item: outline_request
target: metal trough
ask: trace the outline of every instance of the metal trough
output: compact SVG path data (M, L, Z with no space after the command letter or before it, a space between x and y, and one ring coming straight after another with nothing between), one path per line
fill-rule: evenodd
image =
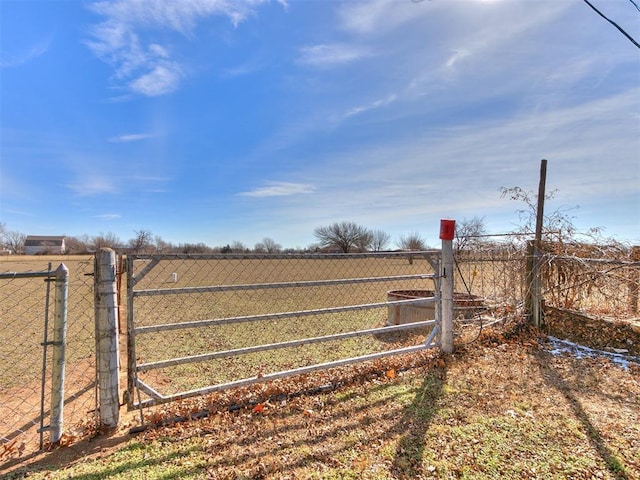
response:
M435 319L435 312L436 304L434 300L428 303L390 304L388 307L388 316L386 325L397 325ZM482 298L475 295L463 293L454 293L454 318L471 318L478 313L484 310L484 302ZM428 299L426 298L435 297L435 291L429 290L392 290L387 292L387 302L393 302L407 300Z

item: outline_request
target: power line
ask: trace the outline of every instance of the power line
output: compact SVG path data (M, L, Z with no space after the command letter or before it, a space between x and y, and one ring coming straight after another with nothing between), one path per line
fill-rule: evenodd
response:
M638 48L640 49L640 44L629 35L625 30L621 28L618 24L611 20L602 13L593 5L587 0L582 0L590 7L599 15L612 25L618 30ZM633 0L629 0L635 5L637 9L638 6Z
M638 4L633 0L629 0L636 8L640 13L640 6L638 6Z

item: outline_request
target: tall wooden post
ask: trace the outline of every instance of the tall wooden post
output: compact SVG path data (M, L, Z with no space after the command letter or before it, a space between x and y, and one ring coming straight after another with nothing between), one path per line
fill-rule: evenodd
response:
M541 160L536 219L536 227L533 254L533 260L532 283L530 286L531 292L531 321L535 327L541 326L542 312L542 297L540 271L541 273L542 232L544 216L545 187L546 181L547 159Z

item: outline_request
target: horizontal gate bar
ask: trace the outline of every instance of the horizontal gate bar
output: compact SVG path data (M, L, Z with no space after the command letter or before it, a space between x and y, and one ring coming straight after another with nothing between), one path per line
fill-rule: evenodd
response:
M134 334L140 334L174 330L212 326L256 321L275 320L331 313L338 313L362 310L405 304L420 306L424 304L435 303L437 297L424 297L426 298L391 301L357 305L334 307L288 312L223 318L166 324L136 327L133 330Z
M136 254L130 256L135 260L193 260L197 261L202 260L295 260L299 259L314 260L341 259L383 258L387 259L404 258L408 256L429 258L432 256L440 257L441 252L438 248L431 250L384 252L337 253L282 253L278 254L258 253L236 253L190 254L157 254Z
M275 283L251 284L225 285L176 288L133 290L133 297L142 296L178 294L207 293L229 291L267 289L305 287L313 287L346 284L369 283L396 280L425 279L434 279L438 277L434 274L414 274L410 275L341 279L310 281L287 282Z
M261 345L236 349L228 350L161 361L140 364L136 366L136 371L145 371L173 366L210 360L218 358L229 357L271 350L294 347L302 345L332 341L362 336L371 335L378 333L389 333L397 331L407 330L435 324L437 320L427 320L399 325L354 331L317 337L307 338L270 344Z
M227 389L249 385L261 382L265 382L278 379L301 374L310 373L319 370L339 367L359 362L374 360L387 356L418 352L430 348L440 346L436 343L434 344L424 344L355 357L319 364L252 377L207 387L188 391L166 396L158 395L162 398L152 398L152 399L133 404L133 408L142 408L201 395L204 395Z
M53 277L57 276L55 271L33 271L31 272L6 272L0 273L0 279L26 278Z

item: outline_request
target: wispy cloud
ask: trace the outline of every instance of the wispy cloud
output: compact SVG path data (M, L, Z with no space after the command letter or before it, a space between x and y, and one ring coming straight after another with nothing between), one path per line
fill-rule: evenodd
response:
M12 68L21 66L45 54L49 49L52 42L52 38L46 38L20 51L12 53L8 53L4 51L1 52L0 61L0 68Z
M139 134L123 134L109 138L109 142L116 143L125 143L139 141L144 140L152 138L156 135L153 134L146 134L143 133Z
M110 213L107 213L103 214L97 215L93 218L97 218L107 220L114 220L118 219L122 217L120 214Z
M315 191L315 187L309 184L282 182L271 182L268 186L257 188L253 190L237 194L242 196L257 197L289 196L291 195L306 194L312 193Z
M94 196L104 194L112 194L117 193L118 189L111 179L106 177L96 175L94 176L90 176L83 178L79 178L75 183L67 184L67 188L71 189L77 196L87 197L88 196Z
M103 21L92 28L90 32L91 39L86 43L95 55L115 68L115 79L125 85L130 91L147 96L157 96L171 93L177 89L185 75L183 66L168 47L159 44L148 39L150 33L159 32L176 32L187 38L191 36L198 22L206 17L219 16L228 17L235 27L255 12L256 7L268 0L251 0L244 2L230 2L226 0L182 0L178 2L171 0L124 0L108 1L104 0L90 4L91 10L103 17Z
M426 10L413 2L399 2L392 0L374 0L366 2L346 2L342 8L338 12L340 21L344 29L358 34L369 34L373 32L380 33L397 26L421 14Z
M358 46L346 44L319 44L317 45L307 46L300 48L299 63L315 67L326 67L350 63L354 61L371 55L371 52L366 48Z
M379 99L371 103L356 107L349 110L344 114L344 118L351 117L365 112L383 107L392 103L397 100L397 94L392 94L385 98Z

